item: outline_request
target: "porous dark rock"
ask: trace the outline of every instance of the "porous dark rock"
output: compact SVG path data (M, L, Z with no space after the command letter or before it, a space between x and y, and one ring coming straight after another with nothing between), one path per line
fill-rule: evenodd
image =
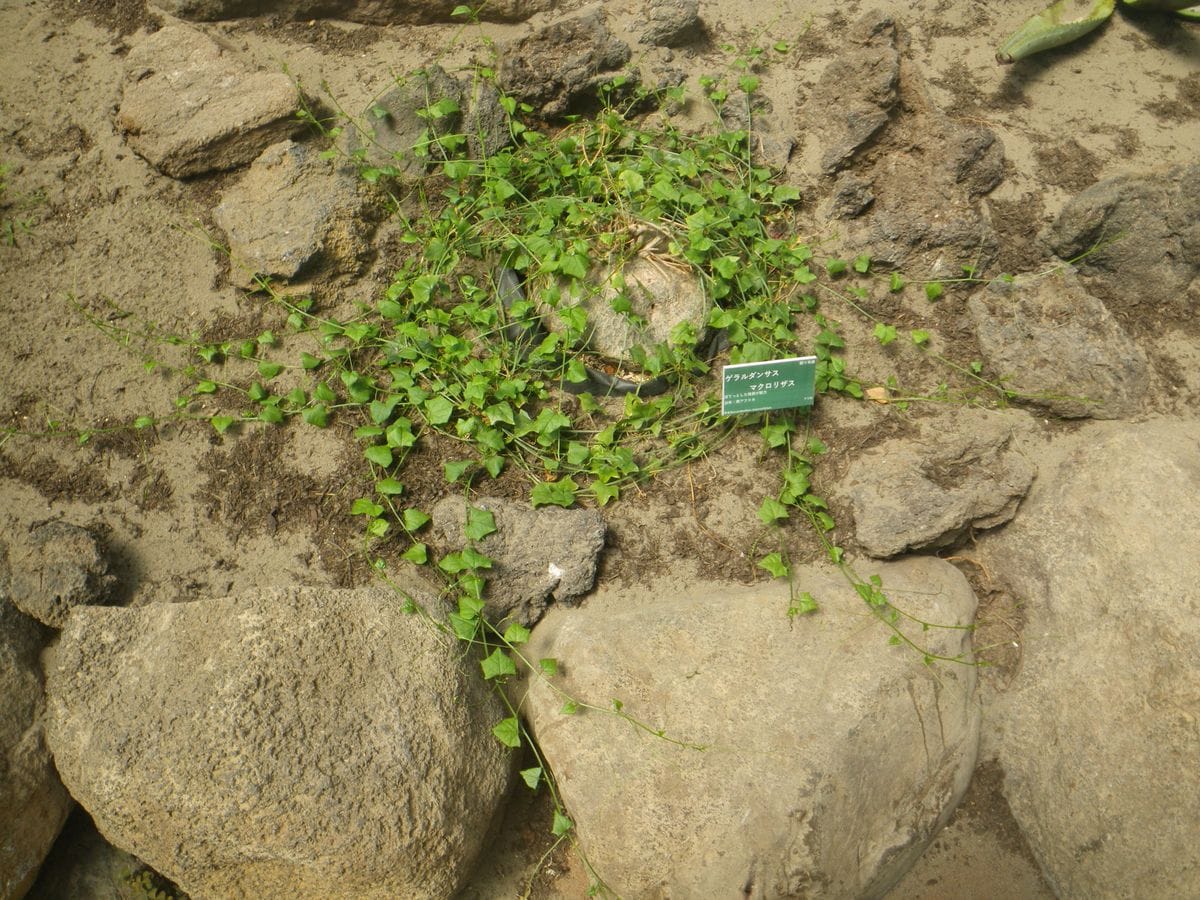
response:
M804 106L803 115L804 128L814 155L809 161L810 174L832 175L849 165L855 157L887 124L898 100L900 66L895 22L890 15L873 11L855 23L846 35L847 47L826 68Z
M377 167L391 167L405 175L416 177L424 174L430 161L444 159L446 155L434 141L438 136L456 134L461 130L465 101L463 85L437 64L402 77L396 85L373 102L361 115L361 127L350 127L345 132L348 151L360 157L364 163ZM424 111L442 101L450 101L454 109L439 117L430 116Z
M358 271L370 254L370 237L379 217L374 214L374 200L353 171L321 158L319 148L286 140L270 147L254 162L244 176L224 193L214 212L214 221L227 234L231 280L241 287L254 288L262 277L291 281L314 274L352 274Z
M599 557L604 547L606 527L602 514L595 510L548 507L538 509L498 498L477 497L472 500L471 506L493 513L497 531L474 543L479 551L494 561L488 572L485 613L494 624L512 620L528 627L539 620L550 602L570 603L590 591L594 585ZM451 546L464 546L468 506L461 498L449 497L439 502L431 512L439 539Z
M70 810L70 797L58 776L44 737L45 696L39 655L49 634L37 623L0 596L0 776L0 897L21 898L32 884Z
M985 363L1007 388L1020 394L1016 401L1065 417L1121 418L1136 413L1149 386L1149 368L1146 356L1102 303L1083 289L1073 272L1065 271L1008 282L997 282L968 300L968 309Z
M828 65L804 106L800 118L806 141L798 163L803 175L823 186L833 180L823 207L828 215L846 221L842 253L848 257L867 255L876 268L920 272L927 278L960 277L964 265L982 271L995 259L998 249L995 233L976 202L1003 179L1004 148L991 130L953 120L934 105L919 73L907 70L902 80L901 51L903 35L898 22L884 12L867 13L847 31L848 50Z
M447 898L461 886L507 793L511 771L509 753L489 732L505 711L479 675L479 667L450 636L402 609L402 597L387 589L288 588L256 595L136 608L76 607L47 663L47 738L63 780L108 841L144 860L193 896L287 898ZM407 594L432 611L437 598L416 582L401 585Z
M344 150L361 162L381 169L387 167L404 176L414 178L425 175L432 165L449 157L456 148L446 148L437 142L439 138L462 134L466 141L466 151L475 159L492 155L512 141L509 120L500 103L499 93L490 82L479 79L469 83L450 75L441 66L434 64L408 74L364 110L357 124L347 127L342 137ZM429 111L443 101L448 101L444 115L432 115Z
M698 0L650 0L642 12L644 16L639 42L664 47L675 47L685 44L699 34L701 26Z
M105 602L117 579L109 573L109 562L95 534L83 527L58 520L34 526L26 534L15 534L6 548L0 544L0 598L6 598L24 613L53 628L62 628L72 607L82 604L96 604Z
M631 57L630 47L611 32L601 11L597 9L574 17L557 21L500 47L499 82L506 92L531 105L546 117L560 116L567 112L572 102L595 90L600 84L613 78Z
M626 897L880 897L902 876L954 808L974 769L979 733L974 666L955 663L929 668L912 648L888 646L886 627L875 624L855 589L833 568L796 567L793 590L817 597L819 612L789 620L789 587L780 583L752 586L664 581L620 589L602 586L580 609L552 609L534 630L527 652L534 658L552 657L561 665L552 687L541 678L531 684L523 705L543 755L554 775L590 866L616 895ZM861 568L863 575L878 574L894 604L921 619L949 625L970 625L976 598L961 574L943 560L921 558ZM970 660L970 630L935 629L918 637L930 652ZM563 714L564 696L595 707Z
M946 546L970 530L986 530L1010 520L1033 480L1036 466L1019 449L1017 437L1027 419L1022 415L966 410L922 422L919 436L896 438L871 449L852 462L836 493L849 503L853 514L856 542L872 557L887 558L908 550Z
M1195 838L1195 815L1200 799L1200 597L1196 590L1196 548L1200 546L1200 429L1195 421L1152 420L1136 423L1094 422L1042 448L1039 477L1015 520L1000 532L984 536L972 554L1023 604L1026 616L1020 673L989 714L1009 805L1057 897L1181 897L1195 895L1200 864L1200 847Z
M1200 164L1195 163L1161 172L1119 176L1096 183L1069 201L1044 236L1049 246L1061 259L1074 261L1086 287L1116 313L1129 313L1132 321L1142 311L1154 309L1176 317L1193 315L1200 302Z
M131 148L162 173L177 178L233 168L252 161L266 147L296 132L301 125L295 116L299 98L296 87L286 74L257 72L211 38L189 25L170 25L142 39L129 53L117 123Z
M425 24L462 20L453 16L453 11L458 4L441 2L437 0L151 0L152 6L174 17L203 21L210 21L273 14L301 20L329 17L357 23L378 25ZM555 0L492 0L476 6L476 14L484 21L518 22L555 7Z

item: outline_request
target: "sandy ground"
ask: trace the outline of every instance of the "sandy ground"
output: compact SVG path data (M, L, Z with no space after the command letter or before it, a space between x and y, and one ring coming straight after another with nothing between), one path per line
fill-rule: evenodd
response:
M258 301L229 286L226 262L208 246L213 200L234 176L216 175L180 182L159 175L127 147L114 126L124 55L150 19L138 0L3 0L0 4L0 162L11 166L3 217L28 223L0 253L0 423L26 433L0 437L0 533L57 517L101 533L120 580L115 603L173 602L288 583L349 584L366 578L344 500L357 494L357 447L345 434L293 429L219 437L203 422L134 431L118 426L169 410L181 383L166 371L145 372L139 340L129 349L101 334L85 313L113 324L152 322L166 334L254 334L273 323ZM1008 177L984 202L993 214L1020 222L1002 252L1002 267L1017 272L1042 262L1030 239L1075 192L1106 176L1192 161L1200 139L1200 30L1165 19L1120 17L1075 47L1011 69L995 65L993 48L1041 2L1000 4L969 0L887 4L905 29L904 63L922 76L934 101L952 117L991 127L1004 142ZM203 25L259 67L289 72L316 94L321 84L347 110L360 110L400 73L432 60L464 61L470 35L448 25L406 29L249 20ZM736 441L722 463L679 472L608 511L616 540L604 576L624 577L641 565L665 567L683 577L702 570L703 543L656 540L657 523L671 519L690 532L729 535L754 518L745 498L772 479ZM999 792L999 773L984 767L958 813L893 898L1031 898L1048 896ZM837 50L846 25L871 5L830 1L757 4L713 0L700 3L708 40L675 52L674 62L695 76L729 65L721 46L789 39L810 49L803 60L774 66L763 82L780 119L793 109ZM560 851L543 860L549 817L544 801L515 802L500 843L483 862L468 898L516 897L531 876L534 897L582 897L588 884L577 861ZM362 282L325 285L331 304L369 294L387 269L383 260ZM1164 325L1162 341L1182 364L1196 359L1194 345ZM68 431L96 430L88 444L44 434L55 422ZM719 574L748 580L755 573L733 555ZM526 26L488 27L497 38L523 33ZM890 428L873 419L860 423L867 433L884 434ZM38 896L57 896L51 871ZM73 865L69 852L56 858L56 873Z

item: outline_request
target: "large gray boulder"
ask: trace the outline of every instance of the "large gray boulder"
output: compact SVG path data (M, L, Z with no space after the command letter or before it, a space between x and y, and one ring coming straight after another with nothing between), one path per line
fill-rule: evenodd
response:
M20 898L28 890L65 821L70 808L70 798L58 776L44 737L45 700L39 655L48 632L0 596L0 776L0 898Z
M1117 313L1128 312L1134 320L1150 310L1190 319L1200 302L1200 162L1160 172L1114 177L1095 184L1068 202L1045 236L1052 250L1062 259L1075 260L1087 288Z
M109 842L138 856L194 896L285 898L444 898L460 887L507 792L510 773L509 753L489 733L504 712L472 661L453 640L417 615L404 615L398 595L381 589L349 591L299 587L253 596L128 608L77 607L48 663L48 739L63 780Z
M231 279L239 287L254 288L261 278L295 280L320 272L326 275L352 274L358 271L370 253L369 239L378 217L371 214L371 199L353 172L322 159L318 149L288 140L271 146L257 158L243 177L225 192L214 212L214 220L227 236Z
M186 25L168 25L134 45L127 58L122 100L116 120L130 147L163 174L178 178L237 167L253 160L264 148L296 132L301 124L294 115L299 99L297 89L286 74L257 72L201 31Z
M836 491L852 509L857 544L873 557L890 557L911 549L934 548L949 545L970 531L996 527L1011 519L1034 478L1035 465L1019 448L1019 436L1029 422L1024 414L965 410L921 421L918 435L890 440L862 454L852 464Z
M998 534L985 536L975 552L986 568L1024 602L1026 617L1022 671L993 715L1007 799L1042 868L1060 898L1195 897L1200 880L1200 849L1196 827L1200 798L1200 597L1197 590L1200 537L1200 427L1196 422L1151 421L1136 424L1096 423L1058 440L1042 452L1041 473L1016 519Z
M1008 389L1021 393L1018 401L1063 417L1121 418L1137 412L1149 385L1148 359L1102 302L1085 291L1071 271L1009 282L997 282L968 300L968 310L985 362Z
M821 604L817 613L788 620L789 592L780 582L750 587L721 585L597 591L580 609L552 609L534 630L529 658L557 658L561 671L553 682L532 682L523 707L578 833L585 856L600 878L621 897L879 897L903 875L953 809L975 766L979 722L973 666L960 663L923 664L921 654L906 646L888 646L888 634L840 572L827 568L798 570L794 590L811 592ZM880 575L888 594L904 611L939 624L968 626L974 617L975 598L962 575L947 563L929 557L864 569ZM932 653L970 659L970 632L960 627L917 634ZM593 705L570 716L560 712L566 698ZM610 712L614 699L622 702L621 715Z

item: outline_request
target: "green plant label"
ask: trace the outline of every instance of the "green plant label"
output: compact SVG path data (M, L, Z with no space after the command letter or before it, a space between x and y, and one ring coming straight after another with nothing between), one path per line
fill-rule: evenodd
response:
M722 385L722 415L730 415L799 407L813 406L817 357L810 356L724 366Z

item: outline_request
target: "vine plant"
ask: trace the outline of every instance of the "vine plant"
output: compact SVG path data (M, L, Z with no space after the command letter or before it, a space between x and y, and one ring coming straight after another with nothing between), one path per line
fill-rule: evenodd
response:
M878 577L861 578L846 561L827 503L812 486L814 462L826 449L805 413L722 418L717 380L694 327L680 326L667 342L639 348L634 359L644 374L669 378L671 390L657 397L577 392L568 404L564 389L587 382L587 314L576 302L597 265L645 252L635 238L647 228L666 237L657 261L698 277L712 303L706 327L722 333L729 363L789 357L810 341L817 360L816 395L862 399L864 388L847 369L840 326L828 301L857 316L867 289L880 285L867 256L843 261L796 237L798 190L755 161L748 130L719 128L698 134L683 132L665 116L640 112L662 100L617 79L601 89L601 111L551 131L529 125L530 108L500 93L512 140L507 147L481 159L466 156L467 137L438 127L458 111L454 100L433 97L423 113L430 129L420 148L433 172L415 188L418 213L402 219L406 255L383 294L342 319L260 280L263 295L286 312L286 333L215 342L170 335L150 322L127 326L76 308L127 347L148 340L175 345L187 356L176 371L190 384L171 417L207 419L216 432L299 419L316 429L347 422L360 442L371 488L348 511L363 520L364 552L385 579L389 553L431 570L442 580L452 612L432 619L477 651L483 677L500 685L524 668L553 684L558 662L525 655L529 630L516 623L491 623L482 614L490 560L478 546L497 527L491 512L469 506L463 548L436 558L424 536L431 516L407 499L405 464L422 439L436 434L460 449L445 466L445 479L468 492L482 481L514 469L527 481L533 505L609 504L629 486L705 454L737 428L756 428L782 470L778 492L762 499L757 516L768 527L796 518L811 525L830 561L841 569L896 643L913 647L927 663L939 658L913 634L936 626L909 617L890 603ZM532 788L549 778L510 698L500 690L509 714L493 728L496 738L510 747L530 746L538 764L520 774ZM518 303L501 303L496 281L501 269L517 272L526 289ZM763 555L756 563L774 577L790 579L790 563L783 550ZM605 710L667 741L696 746L644 724L615 701ZM952 366L1002 401L1010 395L970 365ZM758 88L752 63L768 51L760 50L742 67L737 86L749 96ZM544 307L555 307L564 329L544 332L532 327ZM304 108L301 118L333 138L341 126ZM729 92L719 78L701 84L714 106L728 102ZM818 604L809 594L793 594L788 615L810 614ZM352 155L368 179L387 185L389 171L369 168L362 153ZM897 339L895 326L876 320L875 337L882 345ZM566 836L572 827L556 796L555 835ZM914 352L928 352L930 334L916 329L908 335ZM612 302L615 312L633 316L627 295L619 290ZM564 713L595 707L562 693ZM906 290L904 278L891 273L883 290ZM941 295L940 282L921 284L930 301ZM146 415L132 424L145 429L166 418ZM146 355L147 370L164 367L155 353ZM81 443L97 432L76 431ZM410 597L405 609L423 613Z

